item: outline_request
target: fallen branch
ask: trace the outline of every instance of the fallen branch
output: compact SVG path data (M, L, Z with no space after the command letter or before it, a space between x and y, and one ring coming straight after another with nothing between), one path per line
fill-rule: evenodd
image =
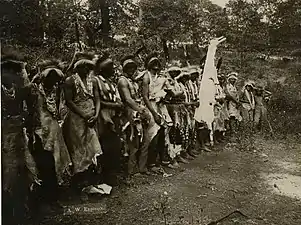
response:
M213 221L206 225L216 225L224 220L228 218L232 215L236 213L237 213L241 215L246 218L248 218L248 216L247 216L240 211L238 210L236 210L227 215L215 221Z

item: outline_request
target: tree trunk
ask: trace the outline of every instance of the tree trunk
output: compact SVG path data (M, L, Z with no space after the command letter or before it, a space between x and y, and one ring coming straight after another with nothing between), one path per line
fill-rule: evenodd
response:
M88 46L93 47L95 47L95 37L94 33L92 29L93 29L89 23L90 22L86 22L85 27L85 32L87 36L87 38Z
M106 0L100 0L101 17L102 23L102 35L104 42L108 42L109 38L110 28L110 18L109 13L110 15L109 6Z
M169 61L170 56L169 58L169 52L167 44L167 40L163 38L161 38L161 42L163 47L164 54L166 61Z

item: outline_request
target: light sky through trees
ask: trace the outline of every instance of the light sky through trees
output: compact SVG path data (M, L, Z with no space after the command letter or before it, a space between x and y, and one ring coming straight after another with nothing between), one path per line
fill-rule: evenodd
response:
M229 0L211 0L213 3L223 7L226 5Z

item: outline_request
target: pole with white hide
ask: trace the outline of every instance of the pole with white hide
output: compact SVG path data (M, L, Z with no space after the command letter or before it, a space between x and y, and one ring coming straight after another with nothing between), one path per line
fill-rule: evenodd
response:
M218 45L227 39L223 37L219 37L211 40L208 49L202 79L200 83L199 94L199 107L196 109L194 117L195 120L200 123L202 122L206 123L208 128L210 131L210 142L213 146L213 133L214 111L214 106L216 102L215 95L216 97L216 84L218 84L217 69L214 64L215 56Z

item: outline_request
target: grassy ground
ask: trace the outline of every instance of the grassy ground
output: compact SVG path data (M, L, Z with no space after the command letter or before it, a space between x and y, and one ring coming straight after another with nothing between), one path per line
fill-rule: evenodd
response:
M255 148L251 151L242 149L235 142L218 146L212 153L203 153L189 164L185 165L178 171L167 171L174 175L164 179L160 174L148 177L137 177L131 186L121 185L115 188L110 196L101 198L90 197L86 202L69 201L63 203L65 207L65 214L57 215L43 220L40 224L51 225L62 224L66 225L97 224L120 224L124 225L141 224L157 225L162 224L189 224L193 225L200 224L207 224L225 216L235 210L242 212L245 216L236 213L218 224L236 224L297 225L301 224L301 198L288 197L285 193L277 193L279 186L268 181L267 175L277 173L282 174L301 175L301 144L293 140L284 140L266 139L259 135L253 139ZM161 202L166 208L164 213L157 211ZM168 198L167 204L162 203ZM167 192L167 196L163 192Z
M238 86L241 87L246 80L253 80L257 83L265 85L266 89L272 92L272 98L268 105L268 116L274 130L280 135L285 136L288 134L297 134L301 135L301 114L299 113L301 110L301 58L295 58L291 60L274 59L272 58L266 60L258 59L258 53L246 52L221 51L220 53L223 58L223 63L221 69L221 73L227 74L230 72L235 71L239 73Z

